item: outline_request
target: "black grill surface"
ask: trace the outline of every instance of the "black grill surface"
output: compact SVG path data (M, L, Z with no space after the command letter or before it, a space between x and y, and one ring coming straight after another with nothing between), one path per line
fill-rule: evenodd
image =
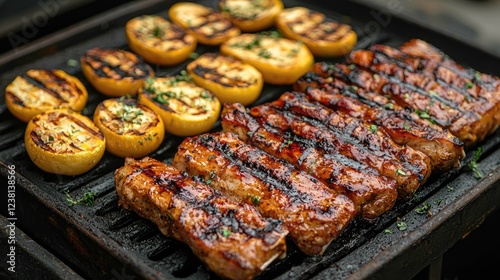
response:
M16 172L16 225L85 277L95 279L218 279L191 252L187 246L162 235L152 223L118 207L112 172L124 164L124 160L106 153L100 163L88 173L76 177L54 175L43 172L30 161L23 143L25 124L15 119L6 109L2 89L0 107L0 170L3 177L7 179L8 165L14 165ZM434 175L418 190L414 199L405 203L398 203L392 210L372 222L356 221L319 257L305 256L289 243L287 257L272 264L258 279L304 279L308 278L329 279L363 278L380 279L409 279L475 227L495 208L500 200L500 171L500 133L498 132L480 144L484 149L479 165L486 178L478 181L467 168L476 147L468 150L461 169ZM379 11L352 2L336 1L283 1L287 7L302 5L321 11L338 20L352 25L360 35L357 48L364 48L376 42L396 46L411 38L421 38L439 47L458 62L497 76L500 72L492 65L500 65L500 59L457 41L394 16L388 26L381 26L373 15ZM89 100L84 113L90 117L98 103L106 98L93 89L83 76L79 67L69 66L68 60L77 60L88 48L97 47L129 49L125 39L124 22L140 14L155 14L166 16L172 1L149 1L152 5L111 19L103 15L101 25L89 24L84 36L80 35L55 40L47 47L12 61L1 67L1 89L5 88L17 75L33 68L61 69L79 78L89 90ZM159 149L150 156L170 163L182 138L169 135ZM291 87L266 85L256 105L276 98ZM69 207L66 199L68 194L77 199L90 191L96 192L97 198L92 206L77 205ZM158 76L177 73L186 67L187 62L170 68L154 66ZM424 202L431 203L430 213L420 214L415 211ZM197 53L218 50L199 45ZM200 3L214 7L216 1L200 1ZM2 205L1 214L9 218L6 207ZM342 62L344 58L330 60Z

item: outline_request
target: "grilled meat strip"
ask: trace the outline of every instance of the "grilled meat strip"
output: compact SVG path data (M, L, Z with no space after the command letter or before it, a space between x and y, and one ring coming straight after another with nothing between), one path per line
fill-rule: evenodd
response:
M411 110L390 102L387 98L379 95L371 95L363 89L351 86L341 79L330 77L337 66L324 62L314 64L313 71L306 74L294 84L294 90L304 92L312 99L317 101L329 108L346 113L353 117L365 120L381 127L397 144L406 145L427 155L431 161L432 169L447 170L460 167L460 163L465 155L463 144L459 139L446 130L421 118Z
M220 133L206 134L185 139L179 147L173 161L174 166L194 176L201 176L206 183L223 194L238 202L245 202L253 205L260 211L263 216L281 220L288 229L291 237L301 251L310 255L323 254L328 245L340 235L355 215L354 204L349 198L327 187L315 178L287 163L272 156L253 146L245 144L229 131Z
M374 45L368 50L359 50L350 54L349 61L361 67L366 71L382 76L377 85L370 85L378 88L377 92L384 95L389 94L400 106L411 106L422 118L428 118L450 131L468 146L482 140L498 127L500 118L500 83L490 76L484 79L494 84L482 83L483 76L471 79L462 77L445 67L441 67L434 61L425 61L419 58L413 57L391 47L380 45ZM365 84L360 86L367 88L371 87Z
M374 219L392 208L397 198L396 182L380 175L377 171L365 164L355 161L340 154L329 154L309 140L293 134L289 131L285 132L273 128L265 124L261 124L247 112L241 104L225 104L222 114L222 130L233 132L243 141L253 145L274 156L282 159L292 164L296 167L312 175L331 188L345 194L353 201L358 216L367 219Z
M204 184L189 179L186 173L155 159L147 157L140 160L129 158L125 159L125 165L117 169L114 174L115 184L121 207L135 211L141 216L154 222L163 234L176 239L187 244L198 258L202 260L211 270L222 277L230 279L252 279L262 271L276 258L285 254L286 250L285 238L288 232L283 226L280 221L263 218L257 210L250 205L242 203L236 203L216 192Z
M281 95L279 99L272 102L251 108L249 113L262 122L279 129L283 132L289 130L293 133L310 141L330 154L341 154L356 161L364 163L376 170L381 174L397 182L398 192L398 197L403 200L412 198L417 188L426 181L431 172L430 161L426 155L409 147L403 147L393 142L388 135L376 126L352 117L341 112L337 112L308 99L305 94L297 92L288 92Z

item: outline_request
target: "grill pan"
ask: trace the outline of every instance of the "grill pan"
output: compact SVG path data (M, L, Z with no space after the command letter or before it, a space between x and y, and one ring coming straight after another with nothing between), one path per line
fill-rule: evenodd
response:
M76 177L52 175L39 170L28 158L23 142L25 124L15 119L8 111L3 101L0 104L0 167L2 184L7 179L8 165L14 165L16 172L16 225L85 278L94 279L219 279L192 254L187 246L162 235L152 223L118 207L112 172L125 163L122 159L106 153L100 163L87 173ZM305 256L290 242L287 257L272 264L257 279L410 279L483 221L497 206L500 196L500 130L477 145L485 147L479 165L485 177L478 181L466 167L471 160L475 146L468 150L461 169L433 175L417 192L415 198L405 203L397 203L393 209L372 222L354 221L337 241L333 242L322 256ZM88 48L99 47L128 49L123 26L127 20L139 15L154 14L165 16L173 1L146 0L133 2L79 24L23 49L0 56L1 100L5 99L3 89L18 75L32 68L61 69L80 79L89 90L89 101L83 113L90 117L99 102L106 98L94 90L83 76L79 68L68 65L70 59L77 60ZM321 11L338 20L353 25L359 36L357 48L364 48L376 42L396 46L411 38L420 38L438 47L459 63L470 66L480 71L499 76L500 72L494 65L500 65L500 59L475 47L393 15L389 25L382 25L373 14L384 12L357 2L284 1L286 7L304 6ZM170 163L182 138L169 136L151 157ZM274 99L292 87L266 85L261 96L255 104L260 104ZM89 191L96 192L97 198L92 206L77 205L69 207L66 199L68 194L77 199ZM175 74L186 67L187 62L175 67L155 67L157 75ZM431 203L430 214L418 214L415 210L425 202ZM198 46L197 53L218 50L205 46ZM214 7L216 1L200 1L201 4ZM2 207L0 213L9 218L6 207ZM18 266L30 265L19 260ZM344 57L329 61L342 62Z

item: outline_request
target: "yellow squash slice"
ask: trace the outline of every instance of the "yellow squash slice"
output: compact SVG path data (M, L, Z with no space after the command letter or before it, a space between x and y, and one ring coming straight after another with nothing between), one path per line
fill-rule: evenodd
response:
M130 48L136 53L144 58L148 62L165 66L172 66L181 63L189 58L190 54L195 51L197 44L195 37L188 33L178 25L169 21L162 17L154 15L146 15L134 18L128 21L126 25L126 35Z
M228 15L205 6L192 2L179 2L173 5L172 5L168 12L169 18L195 37L199 43L209 45L219 45L232 37L239 35L242 31L232 24L231 19Z
M259 34L246 33L230 39L220 46L221 53L227 55L232 56L252 65L263 74L264 81L271 84L280 85L292 84L297 81L300 77L310 70L313 63L313 56L309 50L302 42L276 36L271 36Z
M147 80L144 87L140 89L138 99L140 103L145 105L152 109L162 117L166 131L174 135L185 137L192 136L209 131L213 128L220 115L221 106L220 102L215 95L206 89L200 87L190 80L189 76L183 73L185 75L157 78L151 78Z
M263 78L261 73L254 67L250 65L232 57L214 53L205 53L187 65L187 69L193 80L199 86L207 89L216 95L220 102L225 103L234 103L238 102L246 106L254 102L260 95L263 85Z
M101 159L105 151L106 145L106 140L101 132L89 118L79 113L66 109L52 109L39 114L32 118L28 123L25 132L25 144L28 155L34 164L46 172L63 175L79 175L88 171L96 165Z
M24 74L18 76L5 88L5 102L8 109L14 116L24 122L28 122L33 116L48 110L58 108L69 108L75 111L82 111L86 104L88 99L88 94L86 89L79 79L61 70L31 69Z
M155 75L153 69L147 64L143 62L142 58L133 53L124 50L116 49L108 49L94 48L89 50L82 56L80 60L83 74L86 78L98 91L107 96L113 97L117 97L129 95L136 95L138 89L142 84L144 79Z
M299 6L285 9L276 17L276 27L288 38L302 41L311 51L315 56L324 57L336 57L344 55L350 52L355 46L357 42L357 35L349 25L340 23L334 20L327 18L323 13Z
M101 102L96 108L93 119L98 128L102 131L106 140L106 148L108 152L117 156L125 158L126 157L141 158L155 151L160 146L164 139L165 133L165 129L161 117L152 110L144 105L140 104L134 99L116 98L118 99L108 99Z
M219 9L224 12L229 14L234 25L244 32L256 32L264 30L274 26L276 16L283 10L284 6L282 0L221 0L219 3Z

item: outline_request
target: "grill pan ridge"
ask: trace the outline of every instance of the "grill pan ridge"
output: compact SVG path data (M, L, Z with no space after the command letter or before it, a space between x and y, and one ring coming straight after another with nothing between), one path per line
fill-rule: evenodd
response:
M1 102L0 107L0 168L3 180L7 178L8 166L13 164L16 169L16 224L84 277L91 279L217 279L216 275L206 269L186 245L163 236L153 224L133 213L119 208L114 187L113 171L123 165L124 160L106 153L97 166L87 173L76 177L52 175L39 170L30 160L25 150L23 142L25 124L15 119ZM373 221L354 221L337 241L332 243L323 256L305 256L290 242L286 259L273 262L257 279L355 279L372 278L377 279L410 278L453 245L465 233L470 231L495 209L500 197L500 130L480 144L484 149L479 165L485 177L479 182L467 169L467 165L472 159L474 148L468 150L461 169L433 175L417 192L415 198L405 203L397 203L392 210ZM459 42L395 17L388 28L371 30L368 26L374 21L370 7L350 2L339 4L316 1L284 1L286 7L303 6L322 11L333 18L352 25L358 32L359 38L357 48L364 48L376 42L396 46L409 39L408 27L414 37L426 40L444 51L458 62L497 76L500 72L482 61L500 61L496 58ZM8 71L0 67L0 81L2 89L17 75L31 68L61 69L80 79L89 91L89 100L83 114L90 116L104 96L96 92L83 76L79 68L68 65L70 59L78 60L79 56L92 47L122 48L128 50L124 32L124 22L137 15L154 13L165 17L172 1L151 1L149 6L142 4L142 8L113 19L103 16L100 20L108 27L88 35L84 40L56 39L43 57L34 54L24 57L21 64ZM170 163L182 138L169 136L151 157ZM291 87L265 85L262 95L254 105L273 100ZM67 196L80 197L90 190L98 195L92 206L77 205L69 207L66 200ZM186 67L186 62L174 67L155 67L157 76L177 73ZM425 201L431 202L431 216L418 214L414 210ZM202 45L197 47L197 53L217 50ZM200 1L201 4L214 7L216 1ZM403 231L397 227L402 221L409 227ZM344 58L329 60L342 63ZM463 55L474 53L476 58ZM0 213L6 216L4 206ZM218 123L214 130L221 129ZM2 91L0 98L5 99Z

